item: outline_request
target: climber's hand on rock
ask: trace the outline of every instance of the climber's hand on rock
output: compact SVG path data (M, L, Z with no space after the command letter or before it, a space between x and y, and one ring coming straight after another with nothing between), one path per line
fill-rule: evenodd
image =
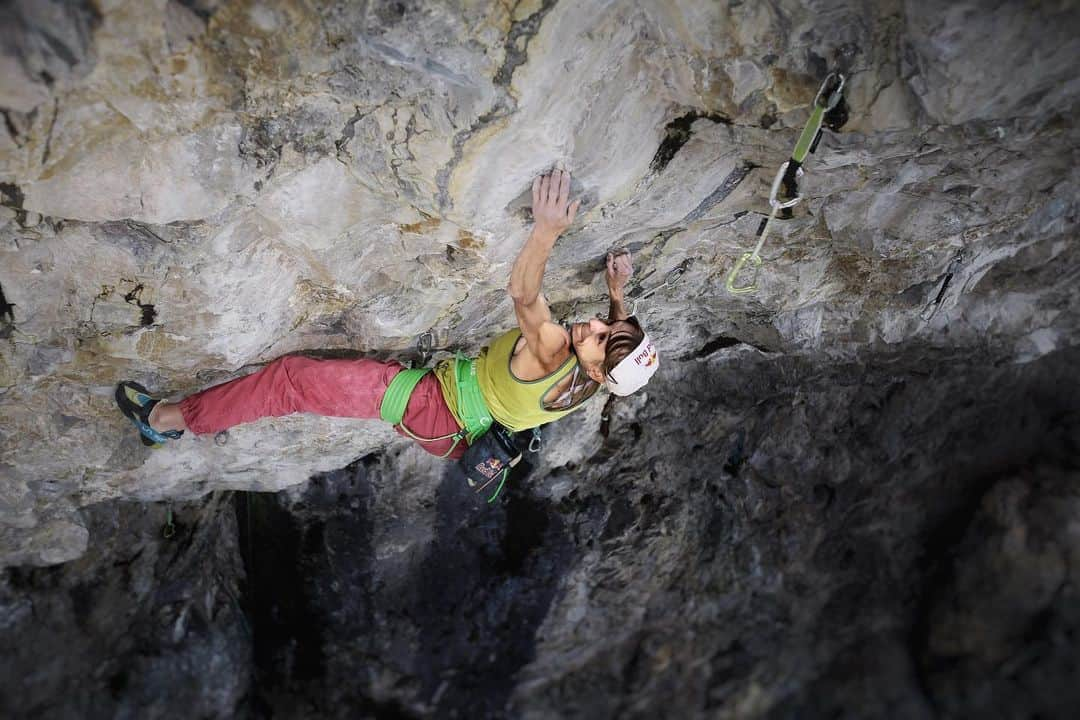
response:
M609 294L620 294L632 276L633 270L630 250L617 250L607 253L607 264L605 276Z
M556 237L572 224L581 201L569 202L570 182L570 172L556 170L548 175L544 175L535 179L532 188L532 206L536 232Z

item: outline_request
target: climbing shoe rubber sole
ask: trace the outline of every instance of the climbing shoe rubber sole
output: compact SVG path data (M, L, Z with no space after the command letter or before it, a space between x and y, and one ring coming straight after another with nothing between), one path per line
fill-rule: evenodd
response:
M161 400L151 396L146 388L133 381L122 381L116 386L115 399L118 407L125 417L129 419L140 433L140 438L144 445L154 448L158 448L168 441L178 439L182 436L183 432L173 430L161 432L154 430L149 423L149 418L153 408Z

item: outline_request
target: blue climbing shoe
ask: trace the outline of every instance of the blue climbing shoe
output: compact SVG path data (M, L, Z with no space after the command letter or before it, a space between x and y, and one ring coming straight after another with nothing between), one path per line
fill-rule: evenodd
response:
M183 431L172 430L161 432L154 430L149 423L149 419L152 409L160 400L149 395L149 391L139 384L132 381L122 381L117 386L115 394L116 402L120 410L135 426L139 431L143 444L150 447L158 448L168 441L178 439L183 435Z

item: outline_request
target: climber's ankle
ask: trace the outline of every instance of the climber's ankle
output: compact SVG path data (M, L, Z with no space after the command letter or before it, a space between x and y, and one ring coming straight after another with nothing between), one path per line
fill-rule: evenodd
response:
M151 411L148 420L151 427L158 432L163 432L171 430L183 431L188 429L179 408L179 404L162 401L156 404Z

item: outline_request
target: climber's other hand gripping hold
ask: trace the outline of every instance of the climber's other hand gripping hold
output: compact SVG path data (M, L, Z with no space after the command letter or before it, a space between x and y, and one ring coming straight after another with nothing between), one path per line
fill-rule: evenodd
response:
M633 273L630 251L626 250L618 250L607 253L607 257L605 277L610 301L609 314L609 321L626 320L629 316L624 307L624 293L625 287Z

